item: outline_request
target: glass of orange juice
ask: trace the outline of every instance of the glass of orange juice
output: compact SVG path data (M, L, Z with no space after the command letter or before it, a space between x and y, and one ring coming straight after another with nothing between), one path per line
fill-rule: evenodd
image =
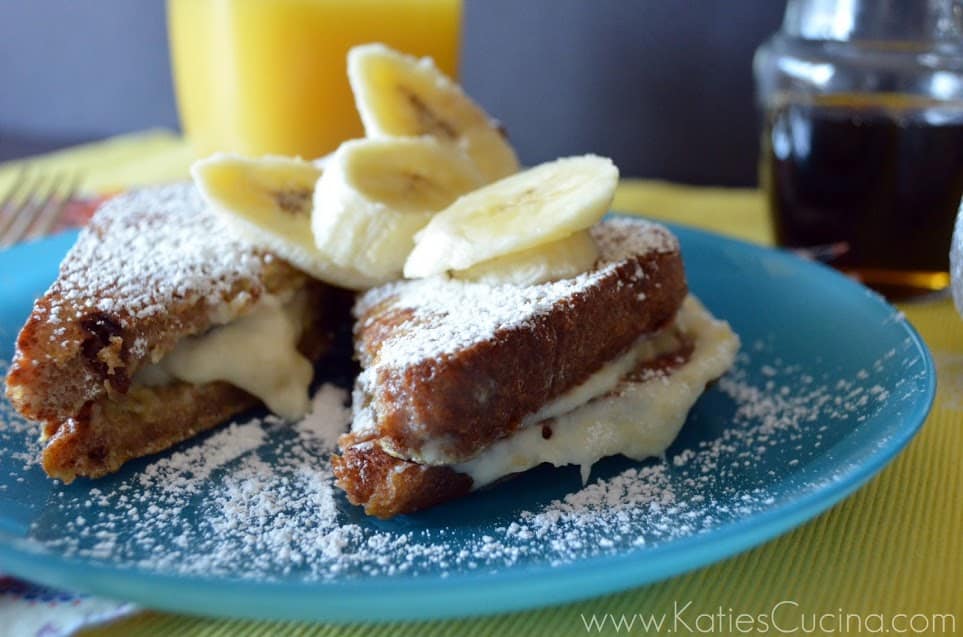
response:
M377 41L412 55L433 57L440 69L454 78L457 72L462 5L460 0L168 0L168 23L175 88L182 127L199 157L220 150L248 155L279 154L316 158L331 152L343 141L364 135L354 104L346 73L346 53L353 45Z

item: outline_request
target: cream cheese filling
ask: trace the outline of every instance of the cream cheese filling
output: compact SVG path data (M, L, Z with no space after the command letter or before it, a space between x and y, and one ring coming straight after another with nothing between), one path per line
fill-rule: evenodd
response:
M642 361L654 359L677 348L677 318L670 325L655 333L643 335L624 353L601 368L580 384L543 406L539 411L524 418L520 426L524 428L566 414L596 398L612 391L624 377ZM450 441L441 437L426 442L417 453L407 455L393 448L387 439L380 441L381 448L390 455L422 464L437 465L452 465L454 460L446 452ZM366 394L356 388L353 399L355 405L352 432L361 435L376 428L374 406L366 402ZM679 317L685 310L684 304L678 313Z
M642 361L651 360L675 350L678 345L676 334L677 321L675 319L672 324L656 333L643 336L635 342L628 351L604 366L585 381L544 406L537 412L525 418L522 422L522 426L538 423L568 413L595 398L606 394L614 389L626 374L633 370ZM686 310L684 305L679 311L679 316Z
M739 347L739 340L726 322L715 319L693 296L688 296L678 314L673 326L693 340L693 351L688 360L667 376L655 376L644 381L632 381L623 378L635 365L626 367L620 359L590 378L591 390L581 386L539 412L553 433L546 439L537 421L521 428L510 436L495 443L470 460L451 466L455 471L469 475L473 481L473 488L479 488L508 475L526 470L546 462L558 466L573 464L581 465L583 480L587 479L591 466L602 458L620 453L637 460L662 454L678 434L690 409L704 390L707 383L721 376L733 363ZM653 350L646 358L653 358L659 354L656 339L651 339L645 344ZM606 386L617 372L616 382L600 394L598 388ZM589 397L580 403L575 403L576 395ZM564 411L560 410L574 404L574 408ZM633 362L645 359L633 357Z
M273 412L287 419L298 419L308 412L309 404L308 390L313 374L313 366L296 348L302 333L306 299L303 294L296 294L286 302L275 296L265 296L253 311L248 314L199 336L185 338L160 360L141 369L135 376L134 382L148 386L164 385L176 380L196 384L223 381L240 388L260 399Z

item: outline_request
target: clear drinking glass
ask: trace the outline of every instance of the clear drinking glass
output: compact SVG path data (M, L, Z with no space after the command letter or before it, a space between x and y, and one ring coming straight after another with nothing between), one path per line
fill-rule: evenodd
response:
M782 28L757 50L754 65L758 99L764 114L760 172L778 242L838 267L894 299L944 289L950 284L948 255L953 228L963 189L963 0L789 0Z
M346 53L353 45L377 41L417 56L432 56L442 71L457 78L462 12L462 0L168 0L168 24L174 80L181 124L199 157L220 150L250 155L279 154L316 158L333 151L342 141L364 135L346 76Z

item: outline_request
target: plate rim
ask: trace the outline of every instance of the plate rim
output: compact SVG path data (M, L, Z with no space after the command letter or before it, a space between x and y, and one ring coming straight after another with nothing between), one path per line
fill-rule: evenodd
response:
M923 364L923 386L894 433L860 458L860 462L837 473L834 480L812 487L790 499L703 534L690 535L653 546L632 547L614 554L590 557L558 565L534 565L482 573L377 576L351 581L308 581L294 582L207 578L202 576L155 573L135 568L96 564L26 547L23 539L0 533L0 566L5 572L41 584L132 602L147 608L207 616L253 619L310 620L340 623L443 619L477 616L554 606L633 588L669 578L728 559L790 531L840 502L887 466L920 430L935 403L936 377L934 361L924 340L907 319L898 321ZM767 255L850 288L880 309L896 314L900 311L857 282L820 263L807 261L790 253L696 227L612 211L607 217L649 219L677 233ZM68 232L0 252L0 260L20 252L57 247L75 232ZM157 598L158 589L167 593Z

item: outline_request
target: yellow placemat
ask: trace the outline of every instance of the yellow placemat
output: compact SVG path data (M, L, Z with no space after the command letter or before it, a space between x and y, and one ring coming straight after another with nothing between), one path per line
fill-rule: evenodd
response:
M921 634L963 634L963 321L955 313L949 299L901 307L932 349L937 363L939 387L936 404L921 433L888 468L853 496L815 520L770 543L713 566L657 584L565 606L471 620L343 626L216 620L150 612L84 634L102 636L161 635L247 636L278 635L487 635L491 634L578 635L617 632L613 621L621 621L622 634L758 634L796 627L796 634L907 632ZM758 191L687 187L651 181L625 180L620 187L613 208L702 227L754 241L768 242L771 236ZM153 132L83 147L35 160L35 165L84 172L87 188L112 190L131 185L185 177L191 154L183 140L165 132ZM0 165L0 193L17 165ZM737 624L740 612L755 617L750 631ZM665 617L660 629L640 622ZM603 630L585 624L594 618L605 623ZM770 630L761 630L765 617Z
M164 130L152 130L74 147L24 160L0 163L0 193L5 193L22 170L48 175L57 173L80 178L80 189L85 192L98 193L111 193L128 187L187 178L189 164L193 158L191 149L179 136Z

